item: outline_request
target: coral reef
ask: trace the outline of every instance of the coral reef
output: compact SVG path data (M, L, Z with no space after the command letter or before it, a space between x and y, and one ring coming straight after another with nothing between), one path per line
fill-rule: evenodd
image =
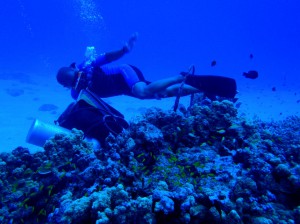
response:
M95 148L83 139L83 132L74 129L71 135L56 135L44 145L44 151L30 154L28 149L20 147L15 149L12 153L1 153L0 158L0 190L1 194L0 223L95 223L99 224L118 223L278 223L286 224L300 223L300 118L295 116L279 122L263 122L259 120L248 120L239 116L233 102L227 100L213 101L206 99L200 99L189 108L181 108L180 112L166 111L156 108L149 109L142 116L130 122L130 127L117 136L109 135L101 147Z

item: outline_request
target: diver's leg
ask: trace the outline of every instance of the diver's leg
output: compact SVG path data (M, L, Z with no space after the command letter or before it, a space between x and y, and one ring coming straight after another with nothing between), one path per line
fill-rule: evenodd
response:
M164 93L161 93L162 97L170 97L177 96L179 92L179 88L181 87L181 84L175 84L177 85L173 85L167 88ZM189 95L194 93L198 93L201 92L200 90L189 85L185 84L183 85L181 92L181 96L184 96Z
M132 92L136 97L141 98L157 98L158 93L159 95L166 92L168 87L172 86L173 85L181 83L184 79L184 76L178 75L179 76L174 76L169 78L163 79L147 84L144 82L140 82L136 83L133 87Z

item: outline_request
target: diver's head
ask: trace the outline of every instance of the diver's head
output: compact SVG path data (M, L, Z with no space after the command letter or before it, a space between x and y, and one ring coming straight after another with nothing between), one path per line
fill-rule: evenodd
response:
M66 87L70 88L75 86L77 76L78 72L78 70L75 66L72 66L68 67L64 67L60 68L58 72L56 77L58 82L65 87Z

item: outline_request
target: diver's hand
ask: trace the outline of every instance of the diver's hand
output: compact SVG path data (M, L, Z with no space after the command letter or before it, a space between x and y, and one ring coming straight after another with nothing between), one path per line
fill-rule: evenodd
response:
M132 49L135 44L135 41L136 43L138 37L138 33L136 32L132 34L128 41L128 42L125 43L123 47L123 50L125 53L129 53Z

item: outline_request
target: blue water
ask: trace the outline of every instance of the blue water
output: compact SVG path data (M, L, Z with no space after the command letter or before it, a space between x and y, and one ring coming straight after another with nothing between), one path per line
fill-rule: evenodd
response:
M153 80L176 74L180 71L185 70L193 63L196 67L196 74L213 74L230 76L242 80L241 72L253 69L259 70L261 82L272 79L281 81L286 79L299 81L300 41L300 3L296 0L237 0L223 1L219 0L201 1L192 0L182 1L161 0L143 1L134 0L128 1L114 1L76 0L62 1L55 0L49 1L18 0L14 1L2 1L0 11L1 42L0 59L0 71L17 71L38 73L55 78L55 74L59 67L83 60L85 46L94 45L99 53L120 48L133 32L139 32L139 39L133 51L117 63L127 62L135 65L141 69L149 80ZM216 66L211 67L211 60L216 60ZM253 60L248 56L253 54Z
M227 217L236 208L231 218L238 212L245 224L257 217L256 223L271 223L266 218L277 223L300 223L299 194L300 190L299 177L299 117L291 117L282 123L256 121L252 123L235 117L235 107L242 105L239 109L256 111L265 118L272 114L278 118L288 115L299 115L300 91L300 0L147 0L117 0L14 0L2 0L0 10L0 80L2 103L0 163L0 222L7 223L52 223L56 220L88 221L103 220L105 206L114 216L110 223L116 223L124 217L136 224L142 219L150 223L156 217L158 223L165 223L161 211L187 218L189 207L199 205L205 212L214 204L211 216L219 220L218 208L222 205ZM114 140L112 136L103 148L95 149L94 153L82 143L80 134L61 140L61 136L48 142L44 152L32 154L25 148L19 147L24 142L30 123L36 118L49 123L56 119L71 101L69 93L56 83L56 73L59 68L84 59L84 53L87 46L95 46L99 53L120 49L134 31L139 33L138 41L131 52L115 63L128 63L136 66L142 70L147 80L151 81L177 74L195 64L197 74L208 74L229 76L237 80L240 99L234 105L227 101L213 103L206 100L187 117L154 110L141 120L137 119L130 127L130 132L125 132L122 139ZM260 76L254 80L247 79L241 74L249 70L257 70ZM146 108L133 103L125 112L133 114ZM136 213L139 203L152 204ZM123 105L113 102L112 106L122 110L127 101ZM38 76L45 78L42 83L31 81ZM94 205L92 194L96 195L98 206ZM8 151L14 150L12 154L2 154L3 150ZM127 211L120 209L119 205L126 205ZM119 195L120 199L114 198L106 195ZM211 66L211 61L216 61L216 66ZM11 79L18 82L4 82ZM109 204L100 207L101 202ZM143 101L143 105L150 101Z

